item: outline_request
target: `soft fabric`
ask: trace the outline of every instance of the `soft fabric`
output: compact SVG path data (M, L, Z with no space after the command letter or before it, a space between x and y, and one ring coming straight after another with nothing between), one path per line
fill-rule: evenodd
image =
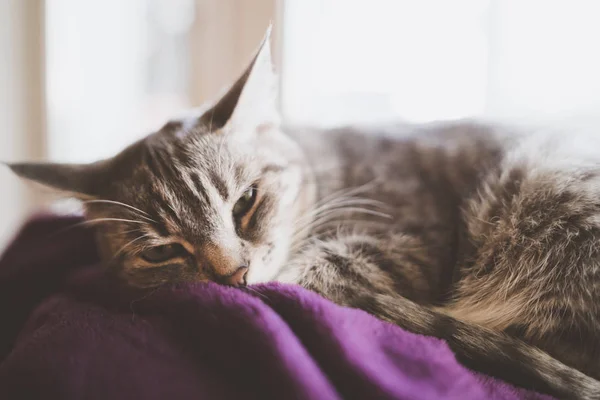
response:
M40 217L26 226L0 260L0 310L2 317L0 332L0 399L319 399L550 399L544 396L516 389L502 382L480 376L462 367L442 341L409 333L358 310L343 308L299 287L277 284L259 285L245 290L200 283L161 289L145 294L123 288L110 278L99 264L91 229L80 224L78 217Z

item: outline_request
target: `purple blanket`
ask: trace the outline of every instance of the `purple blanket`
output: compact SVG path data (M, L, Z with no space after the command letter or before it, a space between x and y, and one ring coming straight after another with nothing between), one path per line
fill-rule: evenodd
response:
M409 333L360 311L341 307L298 287L278 284L260 285L246 291L212 284L193 284L158 290L145 296L114 284L97 263L97 256L91 230L76 225L78 218L42 217L28 224L0 260L0 311L3 319L0 331L0 399L342 399L542 399L547 397L515 389L504 383L472 373L458 364L445 344L438 340Z

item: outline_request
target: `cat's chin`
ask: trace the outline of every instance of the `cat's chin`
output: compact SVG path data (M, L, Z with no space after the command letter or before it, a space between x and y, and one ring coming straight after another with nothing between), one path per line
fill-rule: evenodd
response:
M277 274L277 270L271 271L270 272L270 268L265 267L261 266L262 267L255 268L253 271L252 267L248 273L247 280L247 284L249 285L269 282L274 280L274 279Z
M281 268L281 263L272 263L268 264L259 264L251 266L247 276L247 284L249 285L270 282L274 281L276 277L279 273Z

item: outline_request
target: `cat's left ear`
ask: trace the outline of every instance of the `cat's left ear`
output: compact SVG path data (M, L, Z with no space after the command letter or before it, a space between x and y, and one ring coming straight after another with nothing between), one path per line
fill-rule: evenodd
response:
M276 105L277 95L277 80L273 70L270 45L271 26L269 26L261 45L250 63L242 74L216 104L201 117L202 122L216 130L222 128L227 132L246 131L253 130L259 126L279 123L279 116Z
M105 187L108 182L107 167L109 161L100 161L95 163L85 164L68 164L46 163L10 163L6 164L15 174L30 181L35 182L49 188L80 199L88 199L97 197L101 195L101 190Z

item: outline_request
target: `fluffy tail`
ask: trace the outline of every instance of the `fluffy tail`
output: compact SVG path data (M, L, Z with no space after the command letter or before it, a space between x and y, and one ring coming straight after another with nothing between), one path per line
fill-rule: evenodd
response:
M475 325L471 325L420 306L404 298L385 295L376 295L360 299L353 305L412 332L436 337L445 340L460 362L468 368L499 378L517 386L551 395L561 399L573 399L600 400L600 382L560 362L541 350L505 334Z

